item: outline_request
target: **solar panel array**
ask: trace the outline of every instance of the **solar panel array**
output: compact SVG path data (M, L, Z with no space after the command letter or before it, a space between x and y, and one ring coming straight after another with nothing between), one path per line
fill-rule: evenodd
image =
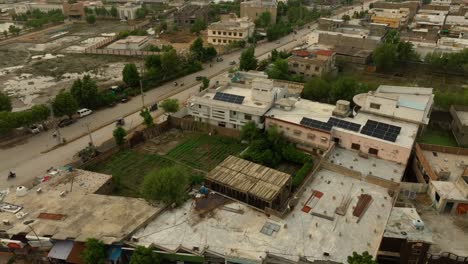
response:
M363 128L362 127L361 133L370 136L374 137L393 142L395 142L401 130L401 127L390 125L385 123L379 122L372 120L368 120Z
M349 130L356 132L359 132L361 125L356 123L350 122L343 120L338 119L333 117L330 117L328 123L332 124L334 126Z
M305 117L304 116L300 122L301 125L307 126L313 128L322 129L320 130L330 131L332 127L332 124L323 122Z
M236 95L220 92L216 92L215 96L212 98L215 100L238 104L242 104L243 101L245 97L243 96Z

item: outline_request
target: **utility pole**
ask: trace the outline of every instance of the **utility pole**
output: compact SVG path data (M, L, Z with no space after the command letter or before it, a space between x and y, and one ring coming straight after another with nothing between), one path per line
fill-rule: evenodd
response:
M140 84L140 89L142 105L142 109L146 108L145 107L144 97L145 95L144 96L143 86L143 82L142 82L144 74L144 65L142 61L141 67Z
M87 123L89 122L85 123L87 130L90 141L89 144L90 142L91 146L95 147L92 136L91 132L89 128L89 123Z
M56 135L58 143L59 144L63 143L62 142L62 139L59 127L57 124L55 127ZM49 105L48 103L51 113L51 117L53 121L55 119L52 103L49 99Z

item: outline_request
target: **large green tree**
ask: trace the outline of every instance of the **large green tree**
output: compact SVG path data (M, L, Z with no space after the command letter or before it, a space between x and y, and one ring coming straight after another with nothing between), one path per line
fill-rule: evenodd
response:
M62 90L56 96L52 103L52 106L53 112L56 117L60 117L65 115L71 118L71 117L79 108L78 102L75 99L71 93L66 91Z
M200 18L197 18L192 25L190 29L191 32L194 33L199 34L200 32L201 31L206 29L207 27L206 23Z
M92 15L86 15L86 22L89 24L95 24L96 22L96 16L91 14Z
M152 171L145 176L141 189L143 196L150 200L160 200L167 204L173 204L180 205L184 200L186 195L186 191L189 185L189 177L187 170L180 166L172 166Z
M110 15L115 18L118 17L118 11L115 5L113 5L110 10Z
M257 64L258 62L255 56L255 48L253 47L249 47L241 53L240 62L240 70L248 71L250 70L254 70L257 68Z
M154 125L153 116L152 118L151 114L147 108L145 108L140 111L140 116L142 117L144 122L147 127L150 127Z
M250 142L258 138L261 134L260 130L258 129L256 124L252 121L249 121L249 122L243 125L240 132L240 138L243 140Z
M262 13L261 13L259 17L255 20L255 23L256 27L263 28L265 28L269 26L271 21L271 13L267 11Z
M367 251L366 251L361 254L356 253L358 252L353 252L352 256L348 256L347 261L350 264L377 264L377 263Z
M179 109L179 103L177 99L167 98L169 99L165 99L160 105L162 109L163 108L164 111L169 114L177 112Z
M372 57L374 62L376 66L379 71L387 71L394 70L396 65L397 65L397 58L398 60L397 53L397 48L394 44L388 43L381 43L374 51Z
M125 142L125 137L127 134L127 133L123 127L119 126L118 127L114 129L113 134L114 139L116 143L118 146L122 146Z
M151 249L142 246L138 246L134 251L132 254L129 264L156 264L160 263Z
M135 64L134 63L130 63L125 65L123 70L122 73L123 81L127 86L131 87L135 87L139 84L140 76L137 68Z
M104 264L107 258L107 254L105 246L103 242L94 238L90 238L86 240L84 252L83 250L82 254L82 258L85 262L87 264Z
M329 98L330 93L331 89L331 85L326 81L320 78L316 77L314 77L307 81L304 85L302 96L307 99L315 101L328 101L327 98Z
M99 106L100 99L97 87L97 83L89 75L85 75L82 79L78 79L74 82L70 91L74 98L78 103L79 106L94 109Z
M193 42L190 47L190 51L193 57L198 60L202 61L205 56L205 50L203 46L203 41L201 37L197 37Z
M289 70L288 63L285 59L277 59L273 64L271 68L267 70L267 74L270 79L286 80L290 80L291 74L287 71Z
M164 77L169 76L179 71L181 62L175 50L169 50L171 51L164 52L161 57L161 66Z
M5 94L0 91L0 112L3 111L11 112L10 111L12 110L12 106L11 99L8 95Z

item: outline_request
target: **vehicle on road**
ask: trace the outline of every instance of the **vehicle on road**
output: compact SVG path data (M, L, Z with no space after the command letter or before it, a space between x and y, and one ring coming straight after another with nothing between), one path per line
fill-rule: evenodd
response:
M8 175L7 179L15 178L16 177L16 173L15 173L11 171L10 171Z
M154 112L152 111L157 111L158 109L158 105L159 104L155 103L153 104L149 107L149 111Z
M90 115L92 112L92 110L85 108L78 110L77 113L78 114L80 118Z
M120 101L121 103L125 103L129 101L128 97L123 97Z
M228 64L233 65L237 64L236 63L236 61L232 61Z
M120 126L124 126L125 125L125 121L123 117L121 117L117 119L116 122L116 127Z
M42 125L32 125L29 127L29 131L33 134L36 134L40 133L44 129Z
M202 80L204 76L196 76L196 81L201 81Z
M222 57L217 57L216 60L216 62L220 62L224 60L223 59Z
M70 125L74 123L76 121L70 118L67 118L62 120L58 123L58 127L62 128Z

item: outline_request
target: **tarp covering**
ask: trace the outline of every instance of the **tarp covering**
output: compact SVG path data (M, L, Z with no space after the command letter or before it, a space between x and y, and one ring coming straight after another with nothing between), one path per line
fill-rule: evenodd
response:
M81 259L81 255L85 248L85 244L80 242L74 242L73 248L72 249L66 261L68 262L66 263L81 264L85 264L85 262Z
M67 259L73 247L73 241L69 241L68 240L64 241L57 241L49 252L48 257L56 259L65 260Z
M117 261L120 257L122 250L123 249L119 246L110 246L108 250L108 260L115 261Z

